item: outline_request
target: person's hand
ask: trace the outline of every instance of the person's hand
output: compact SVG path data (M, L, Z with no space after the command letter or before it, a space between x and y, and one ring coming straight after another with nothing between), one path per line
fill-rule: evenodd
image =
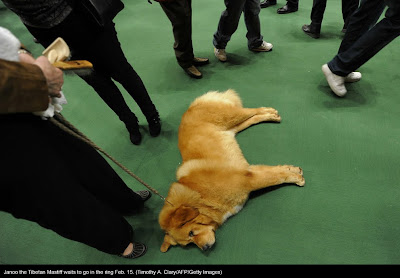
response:
M47 81L48 88L49 92L49 96L54 97L61 97L61 95L60 91L64 81L63 76L63 72L59 69L53 66L46 57L42 56L40 56L35 60L34 64L40 67Z
M27 53L20 53L19 56L19 61L22 62L32 64L36 61L35 60L32 55L31 55Z

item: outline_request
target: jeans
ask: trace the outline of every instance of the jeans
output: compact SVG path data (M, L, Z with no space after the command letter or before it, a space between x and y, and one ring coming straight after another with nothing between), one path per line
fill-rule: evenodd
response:
M213 43L216 48L221 49L225 49L227 44L230 40L232 35L237 29L238 25L242 12L244 13L244 17L247 30L246 36L248 40L248 48L250 49L258 47L263 43L263 36L261 35L261 31L259 15L260 11L260 0L225 0L226 10L223 11L219 21L218 28L214 36Z
M400 2L396 0L363 0L358 8L350 18L348 28L337 55L327 65L333 73L340 76L346 76L360 67L376 54L400 34ZM388 6L385 17L375 25L374 24L378 19L386 6Z

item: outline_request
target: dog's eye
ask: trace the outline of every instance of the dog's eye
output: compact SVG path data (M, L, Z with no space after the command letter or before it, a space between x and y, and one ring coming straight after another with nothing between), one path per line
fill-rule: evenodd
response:
M189 237L193 237L194 235L193 231L190 231L189 233Z

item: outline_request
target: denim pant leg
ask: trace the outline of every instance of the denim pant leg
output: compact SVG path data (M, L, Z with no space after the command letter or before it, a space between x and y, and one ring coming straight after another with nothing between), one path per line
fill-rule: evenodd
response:
M236 31L239 23L240 17L243 11L246 1L247 0L224 0L226 9L222 12L218 26L218 28L214 35L213 43L216 48L221 49L225 49L227 44L231 38L232 34Z
M261 27L259 15L261 9L259 0L246 0L244 8L244 18L247 30L246 36L248 40L248 48L250 49L259 47L263 42L263 37L261 34Z
M383 19L368 31L359 37L347 50L340 52L327 64L333 73L341 76L345 76L360 67L400 34L400 3L394 0L390 1L386 1L386 3L389 7ZM359 30L376 18L377 14L382 10L382 1L378 0L364 0L359 8L350 19L349 28L355 28L353 30ZM361 25L353 26L354 21Z

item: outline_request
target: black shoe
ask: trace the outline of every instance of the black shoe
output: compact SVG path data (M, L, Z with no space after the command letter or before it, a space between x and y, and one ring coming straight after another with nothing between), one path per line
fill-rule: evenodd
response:
M144 255L146 253L147 249L146 245L145 245L141 243L133 243L133 249L131 253L127 255L118 255L121 257L125 258L134 259Z
M305 33L311 37L315 39L318 39L320 36L320 32L319 32L315 30L314 31L311 25L304 25L303 24L302 29L304 32Z
M138 145L140 144L142 137L141 132L140 134L139 126L137 121L132 122L134 123L125 124L128 131L130 135L130 140L133 144Z
M286 5L281 8L280 7L277 11L278 14L285 14L294 12L298 11L298 7L292 7L286 4Z
M157 137L161 132L161 121L158 112L156 111L154 115L146 118L148 122L149 128L149 132L152 137Z
M276 5L277 3L276 1L264 0L264 1L260 3L261 8L266 8L270 6Z

